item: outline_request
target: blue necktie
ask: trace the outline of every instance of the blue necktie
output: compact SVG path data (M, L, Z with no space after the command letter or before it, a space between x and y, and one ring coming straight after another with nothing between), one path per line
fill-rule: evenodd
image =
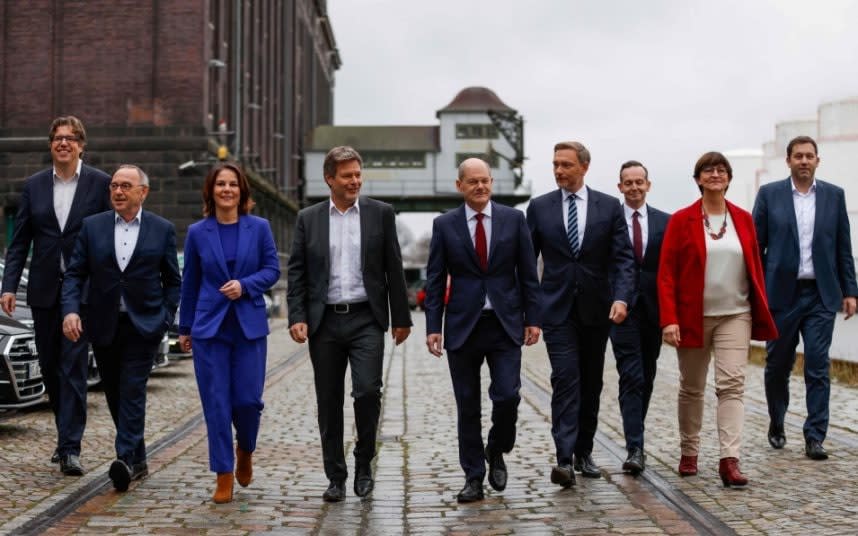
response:
M576 193L568 196L568 220L567 235L574 258L578 256L579 252L578 223L577 207L575 200L577 197Z

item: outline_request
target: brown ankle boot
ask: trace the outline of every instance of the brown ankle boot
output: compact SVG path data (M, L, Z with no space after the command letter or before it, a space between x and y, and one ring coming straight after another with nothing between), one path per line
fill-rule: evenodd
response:
M234 474L231 472L226 472L224 473L217 473L217 486L212 498L213 502L219 504L231 502L233 497L233 486Z
M246 487L251 483L253 474L252 461L252 453L243 450L239 447L236 447L236 459L237 461L235 475L237 481L242 487Z
M744 486L748 484L748 480L740 471L737 458L731 457L726 458L721 458L719 465L719 474L725 487L736 486Z

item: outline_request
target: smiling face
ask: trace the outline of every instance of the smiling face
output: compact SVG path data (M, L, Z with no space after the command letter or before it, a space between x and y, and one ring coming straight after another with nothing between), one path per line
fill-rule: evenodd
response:
M456 182L457 190L462 193L465 203L476 211L481 212L490 201L493 182L488 166L483 161L474 158L466 160L462 165L462 175Z
M343 211L354 205L358 198L362 183L361 168L360 163L356 160L349 160L337 163L334 176L326 176L325 180L329 186L331 191L331 198L337 208Z
M140 176L136 170L132 168L120 168L114 175L110 184L110 188L111 202L116 212L125 220L129 221L137 215L148 193L149 186L141 184Z
M213 196L216 212L227 214L237 213L241 194L238 177L233 170L227 168L220 171L214 181Z
M61 168L67 168L76 167L84 146L83 142L80 138L69 125L59 125L51 135L50 148L52 159L56 167Z
M577 151L570 149L560 149L554 152L553 166L556 183L561 188L573 193L578 191L584 184L584 178L588 169L588 164L581 164Z
M629 207L633 209L638 209L645 204L646 195L650 188L651 184L647 177L647 173L642 166L632 166L622 170L618 187L619 191L623 194L625 203Z

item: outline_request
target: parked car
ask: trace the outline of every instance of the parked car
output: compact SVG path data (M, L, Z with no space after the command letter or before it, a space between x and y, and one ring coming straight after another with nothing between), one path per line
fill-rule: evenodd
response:
M407 294L408 304L411 309L416 309L418 306L417 295L420 290L424 288L426 281L425 279L418 279L408 284L407 289Z
M0 408L5 409L26 407L37 404L41 401L45 392L45 386L43 381L36 348L34 331L20 322L5 315L0 315Z

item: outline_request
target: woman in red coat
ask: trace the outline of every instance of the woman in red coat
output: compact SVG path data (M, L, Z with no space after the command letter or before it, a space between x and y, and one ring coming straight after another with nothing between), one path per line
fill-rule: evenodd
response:
M680 377L678 408L681 453L679 472L681 476L696 475L705 385L710 359L714 358L717 405L717 423L720 447L719 474L725 486L742 486L748 483L738 464L744 416L743 395L750 340L768 340L776 338L777 330L768 308L761 260L752 215L724 199L732 176L732 167L722 153L710 152L699 158L694 169L694 178L702 194L701 199L672 215L665 233L658 274L658 293L664 342L677 348Z

